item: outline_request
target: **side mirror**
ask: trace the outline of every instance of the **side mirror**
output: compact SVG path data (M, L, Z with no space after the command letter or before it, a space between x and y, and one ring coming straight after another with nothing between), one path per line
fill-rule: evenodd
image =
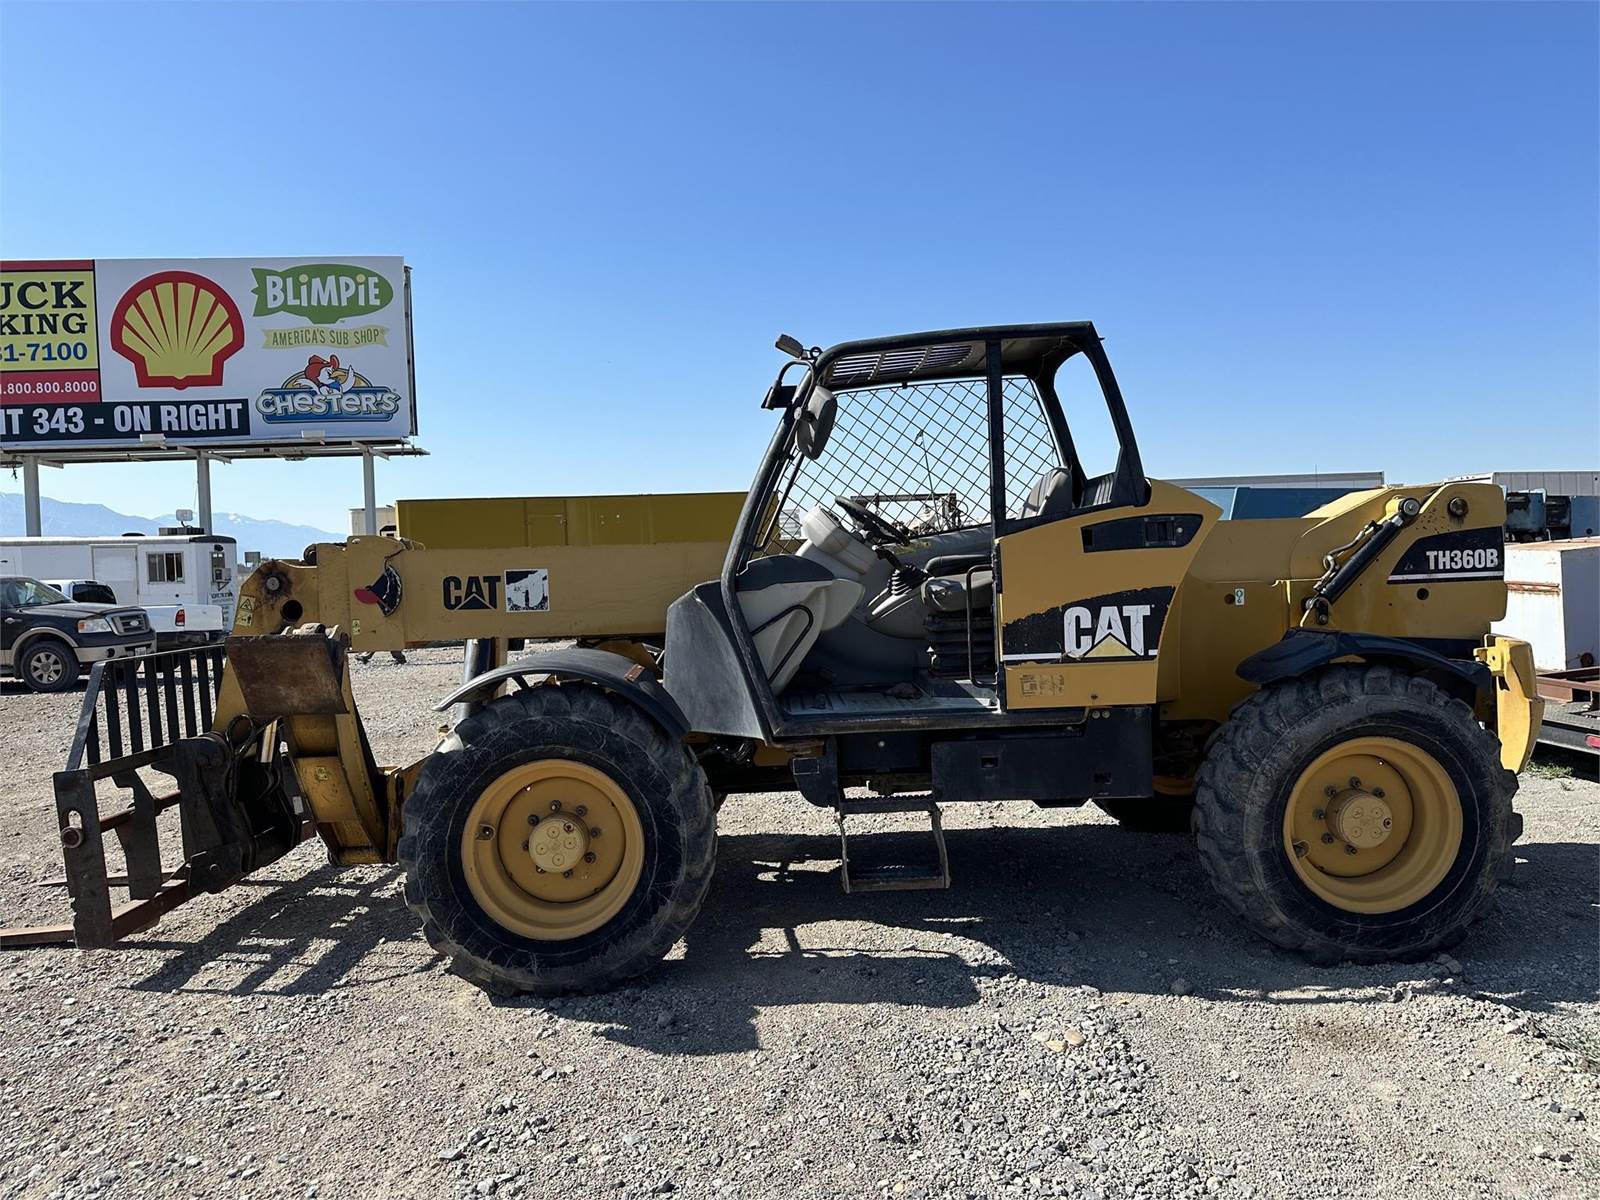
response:
M801 452L808 458L814 460L820 457L826 446L835 422L837 403L833 393L819 384L814 386L803 410L797 415L795 433L796 443Z

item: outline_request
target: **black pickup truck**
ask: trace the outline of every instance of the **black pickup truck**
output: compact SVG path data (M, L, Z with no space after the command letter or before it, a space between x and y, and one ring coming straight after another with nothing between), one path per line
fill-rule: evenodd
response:
M153 650L155 638L144 610L124 605L73 602L56 589L26 576L0 576L0 672L12 673L37 692L61 692L74 685L83 666L104 660L129 658Z

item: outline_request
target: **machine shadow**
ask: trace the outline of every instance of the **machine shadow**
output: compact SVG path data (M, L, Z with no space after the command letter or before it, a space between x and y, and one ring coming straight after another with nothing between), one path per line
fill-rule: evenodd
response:
M1075 986L1145 996L1167 996L1179 976L1204 1000L1309 1005L1333 1001L1388 1003L1398 991L1467 990L1531 1012L1590 997L1600 972L1596 914L1586 904L1600 886L1600 865L1591 846L1560 842L1519 846L1517 876L1501 893L1498 908L1456 952L1470 963L1465 977L1446 982L1448 969L1433 963L1317 967L1257 939L1215 900L1186 836L1138 834L1105 824L1065 827L960 829L948 832L953 886L950 891L846 895L838 884L836 840L829 837L734 834L720 838L717 880L679 955L662 964L641 985L610 994L547 1001L528 997L496 1000L502 1008L552 1007L567 1017L596 1024L602 1037L668 1055L705 1055L755 1050L757 1010L818 1003L962 1008L980 1003L990 982L1012 975L1021 985ZM1549 970L1558 961L1586 964L1558 979Z
M821 1004L959 1009L979 1004L997 980L1163 997L1181 975L1204 1000L1313 1005L1329 1000L1386 1003L1396 990L1469 990L1531 1013L1592 997L1600 963L1594 895L1600 894L1600 861L1589 844L1519 844L1517 870L1494 911L1456 952L1467 964L1466 978L1445 983L1446 969L1429 963L1317 968L1254 937L1214 899L1186 836L1131 833L1103 823L1051 828L967 828L948 831L954 887L948 891L846 895L839 887L836 838L809 834L730 834L720 838L717 874L705 906L675 955L634 986L592 996L494 998L504 1013L546 1008L597 1026L600 1036L666 1055L709 1055L757 1049L756 1015L762 1009ZM317 867L296 878L246 880L262 893L196 943L140 938L127 948L175 952L130 988L161 993L304 995L374 985L439 968L438 956L423 952L418 924L400 900L398 869Z
M177 951L176 955L130 987L138 991L203 993L232 995L265 994L291 996L323 993L341 987L364 987L435 968L434 956L386 968L371 961L382 944L420 939L420 925L400 901L398 867L353 869L322 865L293 880L251 878L242 882L265 892L195 943L146 939L123 942L128 949Z

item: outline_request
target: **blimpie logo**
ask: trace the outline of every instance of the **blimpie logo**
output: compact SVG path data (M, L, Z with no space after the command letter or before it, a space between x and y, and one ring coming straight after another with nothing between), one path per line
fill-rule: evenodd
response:
M387 307L393 299L393 288L385 278L370 269L343 264L323 263L301 265L281 270L253 267L255 304L254 316L261 317L284 313L303 317L318 325L326 325L345 318L368 315Z

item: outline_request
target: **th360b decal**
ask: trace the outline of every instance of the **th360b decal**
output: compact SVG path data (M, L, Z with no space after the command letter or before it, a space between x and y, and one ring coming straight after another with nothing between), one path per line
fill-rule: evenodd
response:
M1002 634L1003 662L1140 661L1154 659L1175 588L1164 586L1116 592L1079 600L1005 623Z
M1421 538L1405 551L1388 577L1388 583L1409 583L1496 580L1504 578L1504 548L1502 531L1498 528L1479 528L1449 532Z

